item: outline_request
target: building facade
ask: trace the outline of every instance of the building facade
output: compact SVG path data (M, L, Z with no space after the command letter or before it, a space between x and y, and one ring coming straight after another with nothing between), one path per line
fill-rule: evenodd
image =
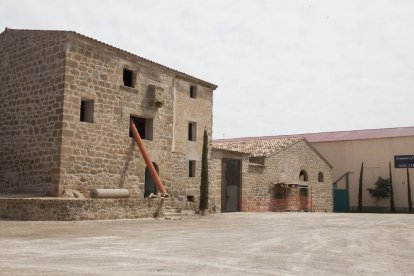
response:
M397 211L406 212L408 208L407 169L397 167L394 161L396 156L414 155L414 127L406 127L404 128L374 129L351 131L331 132L325 133L303 134L318 151L333 165L332 176L334 183L334 189L347 190L349 199L347 207L349 211L356 211L358 206L358 195L360 171L362 163L364 163L363 177L362 200L363 210L368 211L376 211L376 201L368 192L367 188L374 188L378 177L389 178L389 165L391 162L391 167L395 207ZM383 199L379 201L380 210L385 211L390 211L390 199ZM410 169L411 183L414 183L414 166ZM414 198L413 186L411 192L411 197Z
M76 190L88 198L91 188L122 188L130 190L131 200L148 201L146 191L151 190L151 181L144 161L130 133L130 119L134 122L171 199L169 204L175 203L183 208L196 208L199 191L203 129L207 128L210 139L212 131L212 101L215 85L74 32L66 31L43 31L6 29L0 36L0 130L0 193L62 196L66 190ZM210 201L214 206L214 197Z
M220 208L221 212L244 211L309 211L332 212L332 189L331 166L303 137L275 138L268 139L259 137L257 138L242 138L217 140L213 142L213 186L217 188L215 197L217 205L220 201Z

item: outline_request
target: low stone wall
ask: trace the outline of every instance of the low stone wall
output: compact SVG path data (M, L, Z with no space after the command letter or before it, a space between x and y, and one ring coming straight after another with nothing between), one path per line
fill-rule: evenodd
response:
M159 199L78 199L56 198L0 198L0 218L14 220L30 220L34 221L43 220L71 221L78 220L92 220L115 219L126 219L145 218L164 217L163 201Z

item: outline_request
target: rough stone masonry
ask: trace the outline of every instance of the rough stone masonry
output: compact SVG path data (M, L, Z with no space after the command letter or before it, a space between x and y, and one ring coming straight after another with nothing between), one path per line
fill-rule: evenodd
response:
M16 30L7 28L0 36L0 166L0 218L31 220L66 220L153 217L162 215L164 207L192 210L198 209L203 130L207 130L211 142L213 93L215 85L74 32L59 31ZM332 209L330 166L302 137L274 150L280 141L266 142L267 146L254 148L271 150L271 154L255 155L252 150L238 152L216 149L210 154L209 167L210 175L209 206L210 212L303 210L328 211ZM166 202L152 197L157 191L130 131L130 120L133 120L171 199ZM241 181L234 209L230 208L225 182L226 173L223 161L229 159L240 160ZM130 197L126 199L92 199L89 192L94 189L127 189ZM275 183L299 187L284 196L283 201L278 199ZM309 173L309 181L300 180L300 171ZM318 173L325 176L322 181L317 181Z
M144 196L147 183L151 181L146 174L146 165L133 139L129 134L129 121L133 118L171 199L167 204L182 208L196 209L199 196L200 170L203 129L207 129L211 141L213 91L217 86L74 32L66 31L6 30L0 34L0 115L2 119L0 123L0 193L61 196L66 189L77 190L88 198L91 188L124 188L130 191L132 200L147 203L152 200ZM214 186L211 186L210 208L214 209Z

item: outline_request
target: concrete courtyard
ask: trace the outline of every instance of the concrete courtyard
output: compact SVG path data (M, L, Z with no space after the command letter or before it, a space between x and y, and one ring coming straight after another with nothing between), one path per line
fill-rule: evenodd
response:
M157 220L153 219L133 220L64 222L30 222L0 221L0 275L208 275L414 275L414 215L367 214L299 213L229 213L204 217L191 216L183 220Z

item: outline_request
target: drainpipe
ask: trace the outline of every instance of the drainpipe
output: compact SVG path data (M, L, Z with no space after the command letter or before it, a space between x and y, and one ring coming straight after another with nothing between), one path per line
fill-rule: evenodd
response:
M138 145L140 151L145 161L150 173L153 180L157 188L161 193L161 198L165 199L169 197L163 184L157 172L156 171L154 166L147 151L146 150L138 131L132 119L130 120L131 130L133 135Z

